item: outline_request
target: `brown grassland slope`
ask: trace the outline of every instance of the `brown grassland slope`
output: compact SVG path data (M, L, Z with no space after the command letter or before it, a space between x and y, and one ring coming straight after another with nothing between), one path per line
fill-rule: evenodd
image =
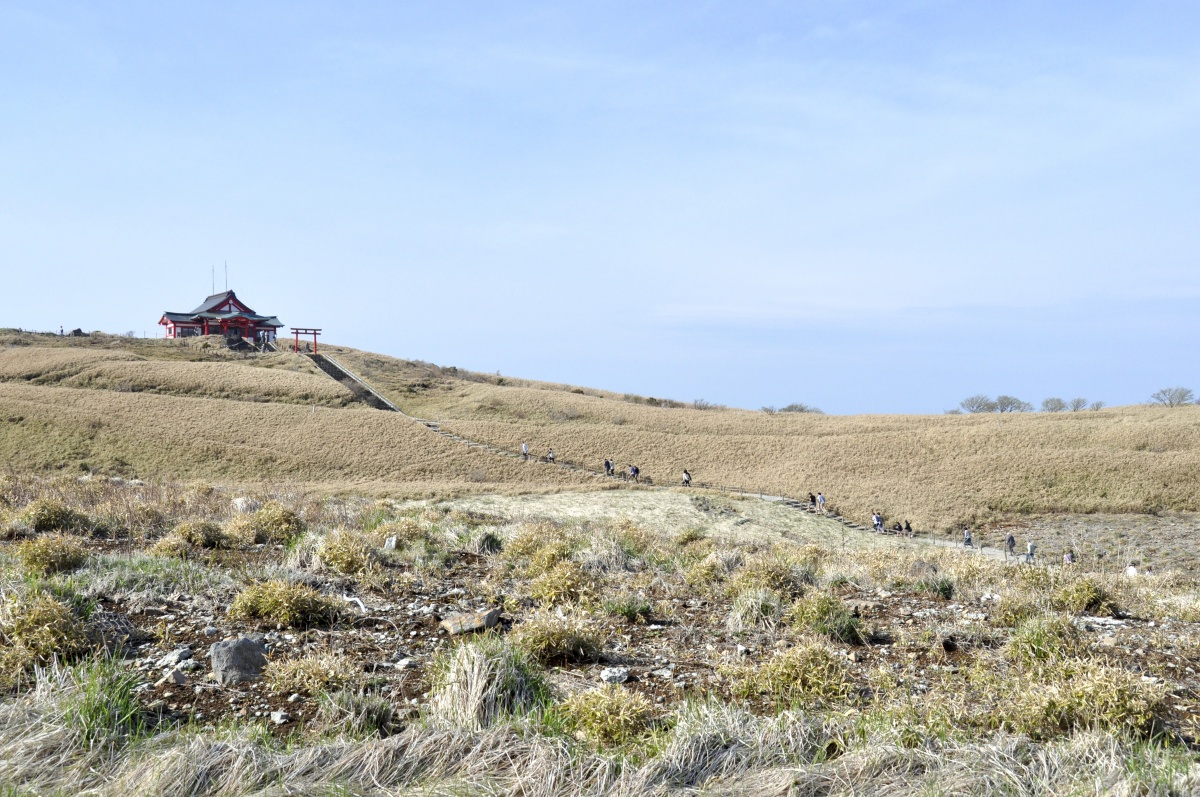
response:
M949 416L835 416L650 405L646 399L594 390L475 373L337 347L326 347L410 414L430 418L464 437L515 451L524 440L538 456L552 446L560 459L598 469L604 457L613 457L622 469L635 462L655 484L674 484L685 467L700 482L797 497L821 490L836 509L860 519L879 509L890 521L909 519L920 529L941 529L1056 513L1148 513L1200 511L1200 408L1120 407L1095 412ZM459 485L517 484L555 488L587 479L464 452L409 422L362 411L343 387L292 354L232 354L208 339L146 340L99 335L75 339L0 332L0 418L27 418L22 424L6 420L5 448L27 466L124 463L140 473L199 476L299 475L333 486L453 483ZM426 465L397 467L393 436L404 435L410 458ZM126 421L118 428L106 417L115 407ZM224 447L241 447L242 455L227 462ZM313 415L283 404L319 406ZM191 454L178 457L172 445L189 446ZM196 440L215 447L196 454Z
M684 467L699 481L797 497L821 490L837 508L860 518L877 509L891 520L907 518L922 528L950 528L965 522L984 522L1014 515L1099 512L1136 513L1200 510L1200 408L1120 407L1094 412L916 416L838 416L649 406L603 392L471 374L468 378L431 367L342 349L339 356L389 393L405 410L441 421L443 426L467 437L515 450L524 439L537 454L553 446L558 457L598 467L605 457L614 457L622 468L633 462L658 483L675 483Z

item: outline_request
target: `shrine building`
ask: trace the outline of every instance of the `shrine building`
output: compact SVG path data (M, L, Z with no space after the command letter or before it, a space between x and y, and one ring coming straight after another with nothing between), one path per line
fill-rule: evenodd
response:
M278 329L283 326L276 317L259 315L238 299L232 290L208 296L200 306L188 313L165 312L159 323L165 327L165 338L175 338L215 334L251 339L255 341L275 340Z

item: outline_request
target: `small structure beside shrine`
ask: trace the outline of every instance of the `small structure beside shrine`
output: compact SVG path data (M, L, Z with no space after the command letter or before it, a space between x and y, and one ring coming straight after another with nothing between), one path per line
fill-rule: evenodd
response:
M218 334L230 337L249 339L257 342L274 341L280 328L284 326L276 317L258 314L238 298L232 290L208 296L201 305L187 313L164 312L159 324L166 328L165 337L172 338Z

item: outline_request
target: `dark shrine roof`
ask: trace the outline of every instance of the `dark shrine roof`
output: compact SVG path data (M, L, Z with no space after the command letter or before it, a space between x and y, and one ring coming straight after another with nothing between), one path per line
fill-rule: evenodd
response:
M201 305L190 312L193 314L205 313L222 304L227 300L230 299L240 302L233 291L226 291L208 296Z
M196 323L206 319L212 321L243 319L254 323L260 327L284 327L277 317L259 315L238 299L233 291L228 290L207 297L200 306L188 313L164 312L163 322L178 323ZM220 307L230 301L246 310L235 310L216 313L215 308Z

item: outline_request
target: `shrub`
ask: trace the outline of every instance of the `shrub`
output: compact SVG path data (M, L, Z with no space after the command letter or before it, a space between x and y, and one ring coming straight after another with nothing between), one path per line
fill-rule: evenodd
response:
M34 531L39 533L55 531L80 533L86 531L93 525L87 516L71 509L61 502L53 499L39 498L30 503L20 515L19 520Z
M843 659L823 644L813 642L792 648L775 656L764 664L743 666L732 671L734 695L745 698L764 696L776 702L786 704L825 703L847 699L853 692L853 683Z
M602 605L603 610L608 614L622 617L630 622L643 622L650 616L653 608L649 601L636 595L626 594L604 601Z
M189 545L198 548L226 548L231 546L232 541L221 530L217 524L206 521L185 521L176 525L172 534Z
M861 630L859 619L850 612L840 598L828 593L819 593L796 602L788 614L789 619L794 625L841 642L856 644L864 642L864 636Z
M778 595L771 590L758 588L745 590L737 595L726 618L726 627L732 632L736 632L773 627L782 612L782 603Z
M927 594L945 600L951 600L954 592L954 583L950 578L944 577L932 577L920 580L914 585L914 590L918 592Z
M1053 615L1040 615L1027 618L1016 625L1010 636L1007 648L1010 659L1028 667L1034 667L1046 662L1067 658L1075 655L1081 650L1080 633L1074 624L1064 617Z
M12 593L0 606L0 684L7 688L13 686L23 673L29 672L34 665L44 665L56 660L69 662L81 656L91 648L93 640L84 624L70 607L44 592L34 591L26 593Z
M393 536L397 538L397 548L401 549L428 537L428 531L416 518L401 518L401 519L377 525L367 530L373 533L381 542Z
M364 682L364 673L355 660L347 656L327 653L316 653L293 659L269 662L264 673L265 680L275 691L286 694L297 693L313 696L326 692L360 688Z
M188 560L198 550L182 537L174 534L169 534L156 542L149 550L150 555Z
M698 528L690 527L678 533L675 538L675 543L680 547L686 547L694 543L705 539L707 535L704 531Z
M384 738L401 730L401 724L391 703L383 697L343 690L319 695L317 725L324 733L343 734L362 739L376 737Z
M379 568L381 559L379 549L368 536L360 532L344 530L335 530L326 534L317 548L317 558L321 565L335 572L350 576L360 576Z
M1098 615L1113 615L1116 609L1115 603L1103 585L1094 576L1082 576L1060 585L1052 595L1051 604L1054 608L1077 614L1086 612Z
M511 636L512 644L542 664L559 664L577 662L588 662L597 660L604 641L602 633L592 627L589 622L577 616L569 615L562 617L543 611L532 615L513 629Z
M290 542L304 532L304 525L297 514L272 500L252 514L235 517L226 527L225 533L228 538L243 546L262 543L283 544Z
M1079 730L1097 729L1104 731L1149 736L1155 732L1166 715L1168 691L1164 685L1144 680L1139 674L1096 662L1073 659L1060 662L1041 671L1036 688L1021 688L1004 710L1005 723L1014 730L1039 739Z
M595 593L596 585L591 575L575 562L561 561L535 578L530 585L530 595L545 605L549 606L577 602Z
M618 685L608 685L572 695L558 709L568 727L574 730L576 734L599 746L608 747L624 746L646 740L652 731L655 719L655 708L653 703L643 695Z
M1044 611L1034 602L1020 597L1005 595L997 602L991 614L991 619L998 624L1010 628L1015 627L1025 620L1041 615Z
M57 533L42 536L20 543L16 549L16 555L27 571L40 575L46 575L75 569L81 566L87 559L87 553L83 545L75 538Z
M479 731L505 717L534 710L545 705L549 695L548 689L531 663L526 649L511 646L499 636L485 635L438 654L431 664L431 682L430 711L436 719L449 726Z
M338 603L307 586L282 580L272 580L251 585L236 596L229 610L230 616L239 619L268 622L298 628L329 625L336 621L342 610Z
M766 589L786 598L796 598L803 594L807 586L816 583L815 573L811 566L774 555L760 555L750 559L740 568L735 571L726 589L729 594L735 595L754 589Z

